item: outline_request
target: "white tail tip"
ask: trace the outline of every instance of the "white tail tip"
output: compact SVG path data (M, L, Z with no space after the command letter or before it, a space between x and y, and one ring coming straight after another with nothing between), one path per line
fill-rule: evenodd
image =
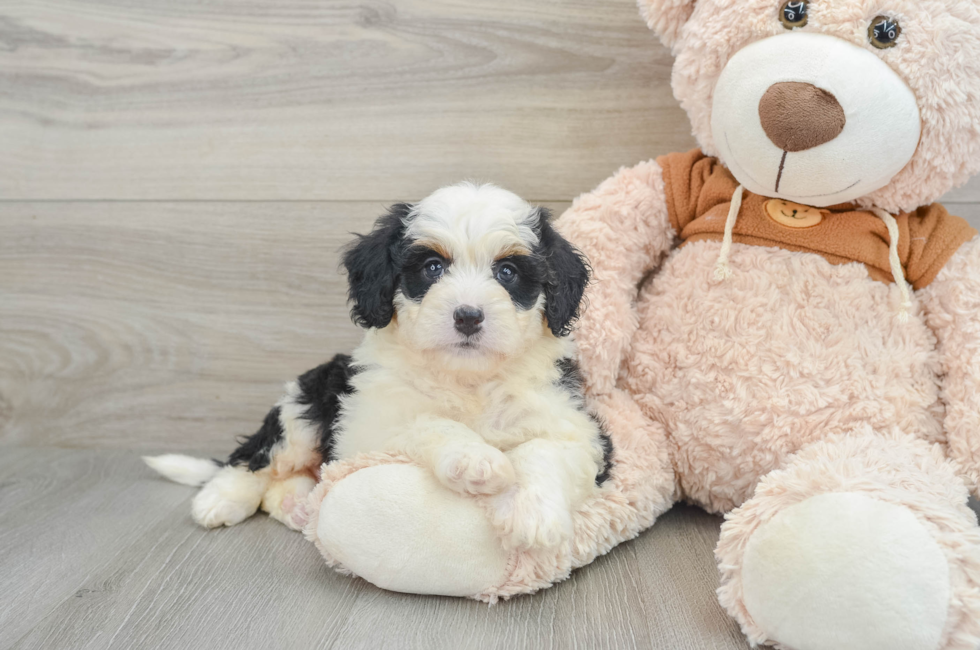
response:
M219 471L220 466L212 460L174 454L167 454L158 456L142 456L143 461L151 468L165 477L175 482L191 486L200 486L209 481Z

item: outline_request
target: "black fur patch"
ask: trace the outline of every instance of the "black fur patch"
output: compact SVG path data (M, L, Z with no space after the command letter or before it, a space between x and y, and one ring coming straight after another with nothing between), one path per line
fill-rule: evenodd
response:
M584 380L577 362L571 358L564 358L556 361L556 366L562 374L555 384L580 400L581 408L584 409ZM589 416L597 426L599 435L599 441L603 451L603 464L602 469L596 476L596 485L600 486L609 479L613 464L614 449L611 438L606 432L605 422L596 413L589 413Z
M493 272L496 279L500 267L505 264L510 264L517 270L517 277L508 283L497 278L498 282L507 290L512 300L517 307L525 311L534 307L543 289L543 281L547 274L547 270L544 261L536 256L526 255L512 255L498 260L494 263Z
M273 446L282 439L283 433L280 421L280 409L277 405L266 416L262 425L256 433L250 436L239 438L239 446L229 457L227 465L247 465L249 470L255 472L269 465L270 461L270 452Z
M583 393L584 379L577 363L573 358L562 358L557 361L556 366L562 374L557 382L558 386L577 397L583 397Z
M318 449L324 461L333 460L334 426L340 407L340 398L353 392L349 380L357 371L351 364L351 356L338 354L331 361L305 373L298 378L300 393L296 402L307 407L303 417L318 426L319 434ZM254 435L239 439L240 446L229 456L228 465L247 465L249 470L255 472L267 467L271 461L271 450L283 437L280 415L281 409L277 406L268 413L260 429Z
M571 324L577 317L584 292L589 280L590 270L585 258L568 242L559 235L550 224L550 212L543 208L539 208L537 230L540 241L534 253L545 261L547 271L547 275L543 282L545 295L545 314L548 320L549 327L555 336L567 336L571 331Z
M423 246L413 246L407 250L401 269L401 288L405 296L419 303L428 291L439 280L428 277L425 272L426 262L433 258L437 258L443 262L444 272L449 268L450 262L437 252Z
M333 452L334 440L334 425L339 414L341 398L354 392L349 380L358 372L351 364L351 356L338 353L331 361L305 373L298 380L301 392L296 402L308 406L303 417L319 428L319 450L324 463L334 460Z
M590 413L590 417L595 421L599 428L600 442L603 449L603 468L599 474L597 474L595 481L597 486L602 486L610 477L614 462L614 448L611 438L606 432L605 424L599 416Z
M348 292L349 300L352 304L351 317L356 324L366 328L381 328L388 325L394 313L394 297L403 260L408 244L404 239L404 221L413 207L407 204L401 203L392 206L387 214L378 219L372 232L366 235L359 235L343 256L343 264L347 271L349 288Z

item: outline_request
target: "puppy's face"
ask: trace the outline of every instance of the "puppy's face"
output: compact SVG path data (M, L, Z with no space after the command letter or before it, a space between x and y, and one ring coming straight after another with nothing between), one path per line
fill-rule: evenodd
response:
M588 279L587 268L579 255L551 228L546 211L534 208L513 194L489 185L460 184L441 189L414 206L399 204L377 222L374 232L361 238L344 256L349 275L354 320L367 327L387 327L393 320L403 345L437 355L443 363L465 367L491 358L517 355L542 336L567 334Z

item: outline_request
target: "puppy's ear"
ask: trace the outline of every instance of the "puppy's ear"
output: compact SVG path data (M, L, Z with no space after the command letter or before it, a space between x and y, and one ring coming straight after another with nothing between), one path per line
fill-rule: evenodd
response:
M391 207L388 213L377 220L373 231L366 235L359 235L343 255L343 264L347 271L349 287L348 297L351 304L351 318L357 324L366 328L382 328L390 324L394 311L394 296L398 281L404 246L405 220L412 207L407 204L396 204Z
M545 303L545 314L548 320L549 327L555 336L567 336L571 331L571 325L577 317L585 289L589 281L590 269L583 255L557 233L551 225L549 211L539 207L537 231L539 235L538 253L547 264L547 276L544 283Z

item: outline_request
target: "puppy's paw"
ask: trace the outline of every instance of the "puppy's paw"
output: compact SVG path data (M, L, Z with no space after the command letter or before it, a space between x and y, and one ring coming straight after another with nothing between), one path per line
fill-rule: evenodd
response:
M263 497L262 508L272 517L292 529L298 531L303 529L309 517L305 504L306 498L315 486L315 482L310 476L300 475L281 481L273 482Z
M294 530L302 531L306 524L309 518L309 513L306 505L305 498L299 498L293 495L288 495L283 499L282 506L282 512L283 516L279 520L288 527Z
M255 503L233 498L217 489L210 489L206 486L194 498L192 504L192 517L195 522L207 528L236 525L254 514L257 508Z
M499 450L487 444L470 444L450 446L440 452L436 463L435 472L440 481L448 487L460 493L490 495L499 493L514 484L515 476L513 467L509 459Z
M574 531L571 511L561 496L547 493L539 488L524 488L516 486L492 499L494 514L492 522L500 534L505 548L516 549L555 547L572 538Z

